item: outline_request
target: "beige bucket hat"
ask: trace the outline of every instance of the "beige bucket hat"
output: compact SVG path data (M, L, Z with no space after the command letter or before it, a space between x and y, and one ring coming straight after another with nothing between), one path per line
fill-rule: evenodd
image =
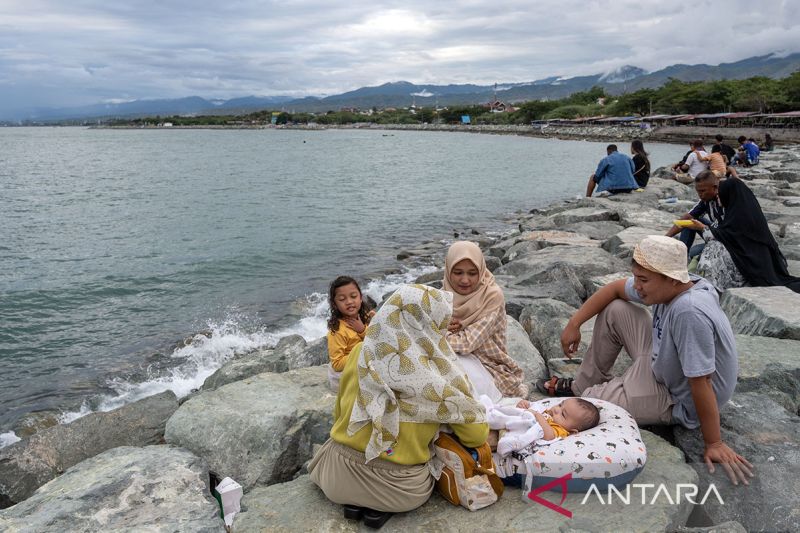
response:
M683 283L689 282L689 274L687 268L687 249L683 243L673 238L664 236L652 235L646 237L634 247L633 258L639 265L648 270L659 273Z

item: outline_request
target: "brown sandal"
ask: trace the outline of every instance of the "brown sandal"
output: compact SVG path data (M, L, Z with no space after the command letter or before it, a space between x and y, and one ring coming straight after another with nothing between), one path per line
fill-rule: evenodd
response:
M554 376L549 379L541 379L536 382L536 387L541 393L549 396L562 397L574 397L575 395L572 390L573 378L560 378Z

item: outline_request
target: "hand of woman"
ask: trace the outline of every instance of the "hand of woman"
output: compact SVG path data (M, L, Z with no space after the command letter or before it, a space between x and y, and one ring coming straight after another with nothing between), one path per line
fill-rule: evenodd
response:
M347 317L343 320L354 330L358 333L362 333L366 328L359 315L354 317Z
M447 328L449 332L454 333L462 329L462 325L460 320L456 318L452 318Z

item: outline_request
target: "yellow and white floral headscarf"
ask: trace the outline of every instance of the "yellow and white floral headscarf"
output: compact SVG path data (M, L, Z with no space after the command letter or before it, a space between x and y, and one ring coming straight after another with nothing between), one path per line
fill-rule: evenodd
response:
M372 435L365 451L367 462L390 450L397 442L400 422L449 424L458 423L479 423L485 421L485 409L475 398L472 385L457 361L457 357L444 337L452 314L452 294L421 285L406 285L397 290L386 302L372 319L368 327L357 364L359 391L351 413L348 433L352 435L368 423L373 425Z

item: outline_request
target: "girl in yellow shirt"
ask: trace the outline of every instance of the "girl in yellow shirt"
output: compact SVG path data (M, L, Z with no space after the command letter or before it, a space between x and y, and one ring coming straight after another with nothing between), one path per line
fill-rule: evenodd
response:
M341 372L344 368L350 353L357 344L363 341L366 328L374 311L370 311L362 296L361 290L356 280L348 276L339 276L330 284L329 293L330 317L328 321L328 328L327 339L330 364L329 375L329 382L332 389L337 392Z

